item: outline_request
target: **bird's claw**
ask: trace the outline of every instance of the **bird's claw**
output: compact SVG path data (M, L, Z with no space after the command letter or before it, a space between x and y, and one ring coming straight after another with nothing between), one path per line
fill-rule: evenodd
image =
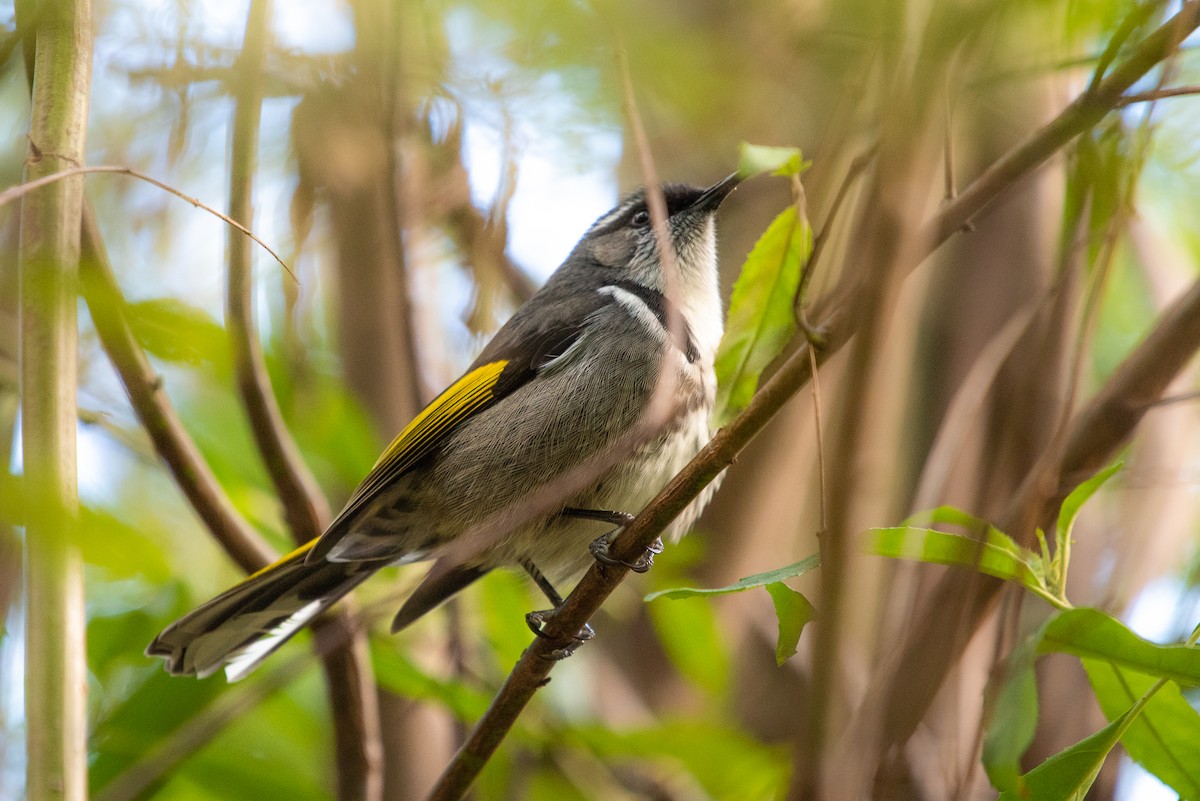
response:
M595 637L595 630L586 622L577 634L573 635L573 642L566 647L554 649L549 655L550 658L557 661L570 656L582 644ZM536 635L544 638L550 636L544 631L546 624L557 614L558 609L532 611L526 614L525 619L531 631Z
M652 567L654 556L663 552L664 548L661 538L657 538L647 547L645 552L632 563L617 559L611 556L610 547L613 540L621 529L618 528L600 536L589 545L589 551L597 561L604 565L617 566L623 566L636 573L645 573Z

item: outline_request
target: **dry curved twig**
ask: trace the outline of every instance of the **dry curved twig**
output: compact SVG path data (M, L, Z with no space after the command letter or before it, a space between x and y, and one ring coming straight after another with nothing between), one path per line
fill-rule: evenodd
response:
M295 274L276 252L248 228L196 198L188 195L161 181L130 167L115 165L97 165L72 167L20 184L8 188L0 193L0 207L39 188L70 177L80 175L105 173L126 175L151 184L215 216L245 234L270 254L295 281Z

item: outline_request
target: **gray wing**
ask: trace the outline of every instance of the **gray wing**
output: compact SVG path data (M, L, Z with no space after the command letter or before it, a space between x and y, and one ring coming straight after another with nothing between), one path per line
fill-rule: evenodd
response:
M594 292L572 297L560 291L550 291L534 315L525 307L499 331L464 377L489 370L487 385L477 384L455 396L457 382L417 417L426 419L420 430L402 432L352 495L350 501L310 551L307 561L311 563L327 558L339 561L421 559L422 535L401 537L412 524L430 518L420 486L430 465L459 446L451 441L473 418L501 404L521 390L574 345L607 299Z

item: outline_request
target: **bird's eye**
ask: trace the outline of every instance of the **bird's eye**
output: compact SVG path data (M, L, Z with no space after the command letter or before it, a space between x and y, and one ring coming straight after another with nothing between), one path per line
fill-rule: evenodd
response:
M632 226L639 228L643 228L649 225L651 217L648 211L643 209L636 212L632 217L630 221Z

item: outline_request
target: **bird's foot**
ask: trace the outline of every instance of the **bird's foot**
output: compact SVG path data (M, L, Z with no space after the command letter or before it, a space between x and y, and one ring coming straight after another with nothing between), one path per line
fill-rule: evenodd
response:
M573 654L579 646L595 637L595 630L586 622L577 634L573 635L573 642L565 647L555 649L549 653L550 659L557 660L564 659ZM558 608L534 611L529 612L525 617L526 622L533 633L539 637L548 637L544 627L558 614Z
M623 566L639 574L647 572L653 565L654 556L663 552L664 548L661 538L657 538L647 547L646 551L633 562L628 562L614 558L610 553L610 547L613 540L622 529L618 528L600 536L589 545L589 550L595 559L602 564L612 566Z

